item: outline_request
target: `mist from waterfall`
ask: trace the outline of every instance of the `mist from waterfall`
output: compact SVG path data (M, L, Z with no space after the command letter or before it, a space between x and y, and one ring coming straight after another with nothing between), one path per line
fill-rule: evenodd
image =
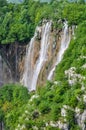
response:
M49 74L47 79L50 80L52 80L54 72L56 67L61 61L63 57L65 50L67 49L70 42L70 33L69 35L67 20L65 23L64 21L63 35L61 37L61 43L59 51L57 55L57 59L54 65Z
M24 85L30 90L28 91L36 90L36 87L39 74L43 66L47 59L47 52L49 45L49 37L51 29L51 22L48 22L42 26L41 31L41 35L40 50L39 55L38 60L37 58L34 68L33 66L33 62L34 50L34 46L37 35L37 28L34 36L33 38L32 38L28 48L27 49L26 57L25 62L24 72L22 81L23 85Z

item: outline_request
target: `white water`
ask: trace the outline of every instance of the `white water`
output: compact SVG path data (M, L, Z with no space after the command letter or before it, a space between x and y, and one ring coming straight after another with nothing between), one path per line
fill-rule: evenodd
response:
M59 64L63 57L65 50L67 49L70 42L70 35L68 29L68 25L66 21L64 24L64 28L62 37L61 40L62 38L60 48L58 54L57 55L57 59L55 64L54 65L54 66L50 72L47 79L50 80L52 80L55 69L58 64Z
M31 87L31 82L33 74L33 70L32 65L33 57L34 49L33 51L34 45L34 44L37 34L36 30L35 33L35 34L33 38L31 39L30 44L26 49L27 49L26 52L25 64L24 68L24 72L22 81L21 81L25 87L26 86L29 90L30 85Z
M33 51L34 46L35 42L34 44L37 35L36 31L35 34L30 43L30 45L27 52L26 56L25 65L25 69L23 77L23 84L30 90L28 91L36 90L36 87L39 74L43 66L47 59L47 52L49 44L49 37L51 26L51 22L46 23L44 26L43 24L42 31L41 37L42 37L41 41L41 45L38 59L37 59L34 69L32 66L33 61L31 60L33 60L33 56L34 50Z

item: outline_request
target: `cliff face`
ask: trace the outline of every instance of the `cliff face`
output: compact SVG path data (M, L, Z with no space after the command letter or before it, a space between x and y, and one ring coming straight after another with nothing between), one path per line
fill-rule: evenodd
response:
M60 48L63 50L64 46L60 46L66 44L62 41L65 41L60 39L64 39L63 34L67 31L66 35L66 37L69 33L71 38L72 37L71 41L64 55L62 60L58 66L56 66L55 71L55 76L53 81L47 83L46 87L41 88L37 90L35 94L33 92L30 99L25 107L24 111L21 115L18 121L16 129L23 129L21 128L27 129L31 128L34 130L44 129L47 130L51 129L70 130L85 130L86 128L86 45L84 40L83 39L83 33L85 38L85 34L80 31L79 29L83 29L84 28L86 33L86 29L82 25L82 28L78 27L76 31L79 33L74 34L74 31L72 29L68 28L68 30L64 31L59 32L59 37L58 39L58 35L55 37L56 32L52 31L49 32L48 42L49 40L50 42L49 51L47 51L48 61L46 59L46 61L42 67L38 79L38 85L44 84L44 80L45 81L50 70L52 70L54 63L56 63L56 54L58 58L58 56L59 52L61 53L64 51L58 51L60 50ZM39 40L36 39L34 43L38 45L37 49L39 52L41 38L38 38ZM38 59L40 53L38 53L35 59ZM55 48L51 46L56 45ZM28 127L27 125L27 121L29 125ZM56 42L55 41L54 43L55 39L56 38ZM37 62L33 62L31 63L35 63ZM86 27L86 22L85 25ZM68 41L67 37L66 38ZM23 119L23 124L22 122Z
M4 73L3 71L4 76L8 77L5 79L4 78L4 83L9 83L10 81L13 82L19 82L21 73L22 73L23 69L24 60L24 56L26 51L26 45L23 45L16 43L12 44L2 45L0 45L0 49L1 61L2 66Z
M67 22L64 22L63 24L63 28L61 30L57 30L53 29L52 22L46 21L44 21L41 26L37 27L33 38L31 40L29 44L29 46L27 46L27 50L26 55L24 69L23 77L21 77L21 83L29 89L30 91L35 90L36 90L36 86L41 86L45 84L46 80L52 80L55 69L57 64L59 64L62 59L63 55L69 44L73 33L72 29L68 27Z
M1 56L0 57L0 86L1 86L6 83L11 83L12 82L12 78L11 71L4 60L3 60Z
M23 107L19 118L19 114L17 120L15 124L15 129L26 129L26 130L30 129L30 128L34 130L39 129L50 129L73 130L85 130L86 128L86 47L85 43L83 39L83 35L79 29L79 35L74 33L74 26L71 28L68 27L67 23L65 24L64 25L62 30L60 31L53 30L51 22L47 22L42 25L43 26L37 27L37 28L33 38L31 40L29 44L24 46L17 44L2 46L1 47L0 52L1 50L0 64L1 62L0 67L1 68L4 68L4 73L6 76L5 83L10 82L9 78L11 77L9 72L11 71L12 77L12 82L19 81L25 85L29 90L31 89L31 91L35 89L30 88L35 86L30 86L30 83L33 84L36 78L37 83L36 85L40 86L44 85L49 76L50 72L54 72L53 70L55 70L55 74L54 79L52 78L48 78L54 81L48 82L46 86L47 87L40 87L34 94L32 91L30 99L28 99L28 103ZM1 81L3 81L2 70L3 69L0 69L0 75ZM6 70L4 66L2 61L4 61L6 65ZM10 117L9 120L7 115L6 118L10 123ZM20 108L17 108L19 111L20 113ZM76 31L78 31L79 27L78 27ZM13 119L14 117L15 119L15 113L14 115ZM84 27L80 29L82 30ZM12 128L13 130L13 126L12 124ZM71 38L71 43L70 41Z
M41 26L37 27L36 32L36 36L33 37L36 37L31 39L34 39L32 49L30 53L31 54L28 54L30 50L30 45L32 41L27 45L23 44L20 44L16 42L14 44L0 45L0 53L2 57L3 62L6 64L7 68L9 68L10 73L11 77L7 76L5 77L8 77L7 80L5 79L6 82L4 83L9 83L10 79L11 79L11 83L12 82L20 82L22 83L29 88L31 84L25 83L23 82L30 82L32 79L34 74L33 69L35 72L36 66L37 64L42 62L39 61L42 50L40 49L43 47L43 43L45 46L43 54L44 53L46 49L46 55L42 64L40 71L38 75L37 82L36 86L41 86L45 84L45 83L48 78L48 76L50 72L53 68L55 68L57 60L58 60L58 56L60 52L59 51L61 48L61 43L63 39L64 41L62 42L68 42L64 40L68 40L66 36L64 39L64 29L60 30L56 30L52 28L54 27L51 25L48 36L45 34L47 30L44 26L46 26L46 22L48 21L45 21ZM73 32L71 28L67 28L67 36L68 34L71 39ZM4 71L5 75L9 75L10 74L6 72L8 69L4 69ZM43 57L42 55L41 60ZM47 46L48 43L48 48ZM26 80L28 81L23 81ZM44 30L45 28L45 32ZM46 38L47 36L47 40ZM25 77L24 75L25 73Z

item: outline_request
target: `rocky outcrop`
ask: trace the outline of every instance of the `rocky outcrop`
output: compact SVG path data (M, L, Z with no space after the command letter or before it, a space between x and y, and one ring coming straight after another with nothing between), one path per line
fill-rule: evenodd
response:
M14 44L0 45L0 54L2 57L2 58L6 65L9 69L11 73L12 81L15 82L20 82L21 78L22 79L24 71L25 63L25 58L26 58L25 56L27 52L27 47L28 49L29 43L28 45L23 43L22 44L15 42ZM45 81L46 81L50 71L54 66L56 61L60 46L61 46L61 42L63 34L63 30L59 29L55 30L53 27L53 23L51 26L51 28L48 41L49 43L48 49L47 52L47 58L45 60L44 65L43 65L38 77L37 84L39 86L44 85ZM34 46L32 50L33 52L31 54L33 58L31 60L31 66L33 70L38 59L40 53L41 43L43 32L42 28L44 27L41 27L49 21L45 20L44 20L41 25L42 26L36 27L38 28L36 30L37 34L36 38L34 42ZM73 30L75 30L70 28L69 27L68 32L70 35L70 36L74 35ZM7 77L9 77L8 75ZM6 71L5 72L6 74Z
M16 43L15 43L13 44L0 45L0 54L2 58L2 61L4 65L4 72L2 73L5 73L5 76L8 77L6 83L7 83L11 82L9 81L11 77L11 81L14 82L18 82L20 78L20 76L23 71L24 62L24 58L26 51L26 47L25 43L24 45ZM9 71L11 72L6 72ZM11 75L10 77L8 76Z
M75 67L71 67L69 70L65 70L65 74L68 78L68 81L70 85L73 85L77 83L77 80L80 84L81 83L86 79L86 77L81 75L82 74L77 74L76 72L76 68Z
M49 42L50 44L48 49L47 58L45 64L43 66L39 75L38 82L38 86L42 86L45 82L47 78L48 80L49 75L51 71L51 69L52 71L54 67L55 69L55 67L60 61L58 59L58 55L60 58L61 56L62 55L59 56L60 50L59 52L60 48L63 50L62 46L63 47L62 45L61 45L64 39L64 44L66 46L65 44L68 44L65 42L68 42L68 37L66 38L64 38L64 36L66 32L64 34L64 30L63 29L61 30L57 30L51 29L50 37L49 38ZM73 34L73 32L71 28L69 28L67 34L68 34L70 38L70 40ZM61 52L62 54L62 51Z
M0 55L0 86L4 85L2 84L11 83L12 81L12 77L10 68L8 67L6 63L2 58Z
M57 55L60 45L61 38L59 37L57 37L59 36L54 33L56 32L51 32L49 41L50 43L50 45L48 49L48 55L47 53L48 56L44 66L43 66L41 71L39 75L38 85L43 85L45 82L51 69L53 68L53 66L55 63L57 56ZM60 34L61 36L61 31Z

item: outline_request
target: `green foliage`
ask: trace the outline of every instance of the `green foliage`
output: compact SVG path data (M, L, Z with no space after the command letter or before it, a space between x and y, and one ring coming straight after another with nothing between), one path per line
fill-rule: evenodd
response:
M68 112L67 110L67 120L69 123L69 129L72 130L80 130L80 127L77 125L75 117L75 113L74 112L69 110Z
M21 115L21 114L24 108L24 106L27 102L30 97L29 93L28 95L28 90L24 87L17 84L18 85L8 84L10 85L6 85L1 88L0 89L0 121L4 121L5 125L6 125L7 129L14 129L16 123L18 119L19 115ZM23 109L21 109L21 105L22 107Z
M86 30L85 25L86 27L86 21L83 21L83 22L79 24L77 29L76 30L76 35L75 33L76 39L74 40L73 38L70 44L68 49L64 55L64 57L62 61L56 69L56 81L57 79L60 80L65 80L64 71L71 67L75 66L77 69L76 71L80 70L79 71L79 72L84 74L85 76L86 74L86 70L82 69L84 70L81 69L81 67L86 61L86 59L80 58L80 56L85 56L86 54L86 44L85 40L86 38L85 33L86 35ZM57 75L58 72L58 77ZM77 60L77 64L76 62ZM80 71L82 70L82 72Z
M0 122L3 120L4 114L2 110L0 108Z
M69 47L65 53L63 57L63 59L56 68L54 80L55 81L51 82L48 81L44 87L37 88L37 92L32 92L29 96L28 91L28 90L22 86L18 85L19 84L15 85L12 84L3 86L0 90L0 121L4 121L5 126L6 130L11 130L16 129L20 124L19 130L22 125L26 126L24 130L33 129L33 126L37 126L37 128L41 130L41 129L46 128L46 130L50 130L54 129L59 130L59 128L50 126L50 122L51 121L55 122L60 121L64 122L64 117L62 117L61 113L61 109L64 105L69 106L69 109L66 109L67 114L65 118L66 118L69 125L69 129L72 130L80 130L80 129L75 120L75 113L74 111L76 107L80 108L81 113L86 109L86 105L83 101L83 95L86 89L86 79L82 82L84 85L85 89L81 91L81 85L82 85L79 81L74 84L75 85L70 85L68 82L68 78L65 74L65 70L67 70L72 67L76 67L76 73L86 77L86 69L82 67L86 62L86 58L81 58L86 55L86 5L78 3L67 3L66 1L62 1L58 2L55 0L53 1L49 4L44 4L37 2L32 1L34 0L25 0L25 2L24 3L19 5L11 4L6 5L7 3L4 4L5 1L1 1L2 6L3 5L0 9L0 15L1 13L0 20L0 38L1 44L12 43L16 41L21 42L25 42L31 39L32 36L34 32L35 27L37 24L41 24L43 19L48 19L53 21L53 25L54 29L61 29L62 27L62 22L65 19L69 20L68 21L69 25L78 25L75 29L75 39L72 39L70 44ZM38 97L33 99L34 100L29 100L31 96L36 95L34 94L38 95ZM46 124L47 123L49 124L47 127Z
M73 3L71 4L66 5L63 11L63 17L67 19L70 25L76 25L82 22L84 22L82 21L86 19L86 5L78 3L77 4ZM70 13L70 15L67 14Z
M0 43L2 44L13 43L17 41L18 42L28 42L31 38L33 35L35 28L38 23L44 19L49 19L53 20L53 25L54 29L62 29L63 24L61 23L63 22L58 22L60 19L60 21L66 18L71 26L73 24L75 25L81 23L84 19L85 21L86 15L86 5L78 3L70 3L72 4L65 2L67 1L58 1L58 2L55 0L53 1L49 4L41 3L38 1L31 0L27 1L23 1L25 2L22 4L18 4L6 3L6 1L4 0L5 1L0 1L1 3L0 2L1 7L0 11L1 16L0 14ZM69 11L71 13L68 15Z
M28 42L30 40L34 33L35 27L36 27L38 23L44 19L50 19L54 21L54 27L62 29L62 23L61 25L56 22L60 19L58 18L62 18L62 11L64 3L63 1L63 3L59 1L57 2L54 1L49 4L47 3L41 3L38 1L30 0L28 1L24 1L24 3L22 4L18 4L6 3L6 1L1 1L2 9L1 7L0 12L1 10L0 15L1 13L0 18L0 43L2 44L13 43L17 41L22 43L24 42Z
M50 117L51 115L51 120L57 121L58 120L60 116L61 108L62 107L60 103L56 104L58 103L53 103L53 105L51 107L51 112Z
M49 103L44 101L45 102L42 102L39 106L39 108L42 114L46 114L49 113L50 109Z
M7 5L7 1L5 0L0 0L0 8Z
M2 98L0 98L4 103L6 100L10 102L14 100L20 100L25 102L25 100L26 102L29 97L27 89L22 86L18 85L9 84L4 86L0 89L0 97Z

